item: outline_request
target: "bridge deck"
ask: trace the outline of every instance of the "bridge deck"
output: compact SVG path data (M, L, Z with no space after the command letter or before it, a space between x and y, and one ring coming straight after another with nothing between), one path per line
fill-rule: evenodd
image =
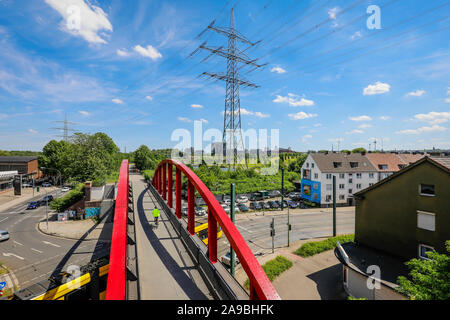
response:
M202 300L213 299L200 274L181 241L178 237L172 225L152 194L147 189L146 183L141 175L130 175L130 181L132 181L135 213L136 237L138 260L138 274L141 298L143 300ZM162 211L158 228L154 227L152 211L156 207Z

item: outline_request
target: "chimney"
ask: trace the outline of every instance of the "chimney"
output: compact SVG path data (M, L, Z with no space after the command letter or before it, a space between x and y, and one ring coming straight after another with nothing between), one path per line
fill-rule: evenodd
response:
M92 181L87 181L85 184L85 194L86 200L87 202L91 201L91 195Z

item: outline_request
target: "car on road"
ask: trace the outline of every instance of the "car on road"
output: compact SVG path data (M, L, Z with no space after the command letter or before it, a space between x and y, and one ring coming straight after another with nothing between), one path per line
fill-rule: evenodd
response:
M248 212L249 210L249 209L246 205L242 204L239 204L238 207L241 212Z
M53 185L50 183L46 182L42 184L42 187L46 188L44 187L50 187Z
M264 210L270 210L271 208L270 204L267 202L261 202L259 203Z
M32 202L28 205L28 206L26 210L32 210L37 209L40 205L40 203L36 201Z
M225 255L221 257L221 259L222 263L229 267L231 267L231 254L229 250ZM240 262L237 256L236 257L236 265L240 263Z
M22 186L22 188L31 188L34 186L32 184L28 183L23 183Z
M204 208L202 207L196 207L195 210L195 215L198 216L206 216L207 214Z
M10 237L10 236L9 232L4 230L0 230L0 242L8 240Z
M60 190L63 192L67 192L71 190L71 188L69 187L64 187Z
M54 199L52 195L48 195L46 196L40 201L40 205L43 206L47 205L47 203L51 203Z

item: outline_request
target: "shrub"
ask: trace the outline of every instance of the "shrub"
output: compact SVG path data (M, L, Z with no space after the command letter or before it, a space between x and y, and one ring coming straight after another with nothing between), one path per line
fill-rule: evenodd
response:
M263 269L271 282L282 273L287 270L291 268L293 264L290 260L282 256L278 256L274 259L269 261L262 266ZM250 284L248 278L244 284L245 288L249 289Z
M58 212L63 212L71 206L84 198L84 189L85 185L83 184L78 184L76 187L63 197L61 198L55 199L55 200L51 202L50 207Z
M332 237L322 241L314 242L309 242L304 244L298 249L294 253L298 255L303 257L307 257L315 255L320 253L326 251L333 249L337 246L337 240L341 243L354 242L354 234L349 235L341 235L336 237Z

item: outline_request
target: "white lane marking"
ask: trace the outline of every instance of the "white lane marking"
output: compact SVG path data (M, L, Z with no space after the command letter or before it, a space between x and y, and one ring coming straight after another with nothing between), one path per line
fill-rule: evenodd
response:
M24 258L14 254L10 253L3 253L3 256L7 257L11 257L12 256L18 259L23 260L24 260Z
M22 246L24 245L16 241L13 242L21 246Z
M45 241L43 241L43 243L49 245L60 248L61 246L55 244Z
M5 221L6 220L10 218L8 217L4 218L6 219L0 220L0 223Z
M253 231L249 230L246 228L242 226L238 225L236 225L237 227L242 229L250 233L253 233Z
M39 253L43 253L43 252L33 248L30 249L32 250Z

